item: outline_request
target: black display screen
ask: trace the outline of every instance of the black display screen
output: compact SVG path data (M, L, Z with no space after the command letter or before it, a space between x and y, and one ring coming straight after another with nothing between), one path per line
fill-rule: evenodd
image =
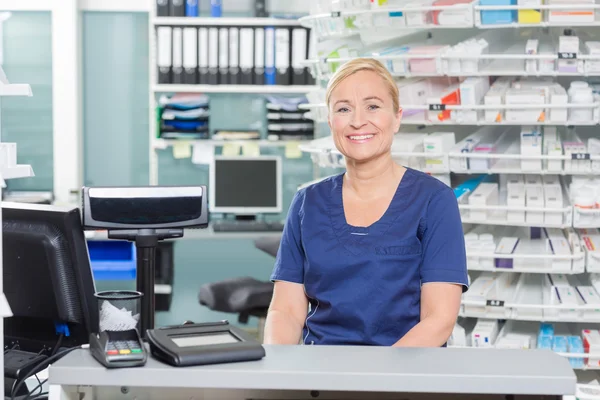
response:
M261 159L246 160L216 159L215 163L214 180L213 187L208 190L214 190L214 207L219 208L278 208L278 167L277 160L273 159L259 160Z
M144 195L134 191L128 196L125 190L90 189L90 208L92 218L98 222L114 223L134 225L161 224L190 221L199 218L202 213L202 193L174 193L171 197L163 192L162 197L154 197L150 194ZM114 190L114 194L110 193Z

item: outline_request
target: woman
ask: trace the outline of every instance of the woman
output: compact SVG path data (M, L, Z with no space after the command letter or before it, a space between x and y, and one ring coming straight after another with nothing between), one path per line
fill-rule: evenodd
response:
M346 171L299 191L292 201L272 276L275 287L265 327L265 344L329 344L403 346L443 346L450 336L458 314L462 293L468 285L464 239L457 202L451 189L440 181L423 173L396 164L391 157L391 145L400 125L402 112L396 83L383 65L374 59L356 59L341 66L329 82L326 99L329 110L329 124L336 147L346 158Z

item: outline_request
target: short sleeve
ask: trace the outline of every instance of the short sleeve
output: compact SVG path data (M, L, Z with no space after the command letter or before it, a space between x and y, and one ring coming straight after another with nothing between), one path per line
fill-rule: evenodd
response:
M304 191L298 191L295 195L292 201L289 209L276 259L275 264L271 277L271 281L284 281L296 283L304 283L304 264L305 258L301 238L301 227L300 223L303 210L304 197Z
M444 188L433 195L428 205L425 228L422 239L423 257L420 271L421 283L441 282L454 283L463 285L463 292L468 290L468 279L466 261L466 254L463 229L457 200L452 190L448 188Z

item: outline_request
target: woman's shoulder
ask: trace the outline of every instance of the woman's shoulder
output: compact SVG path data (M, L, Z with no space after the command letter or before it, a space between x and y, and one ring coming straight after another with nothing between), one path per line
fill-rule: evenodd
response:
M412 203L427 206L433 201L455 201L455 196L452 188L438 178L423 172L413 169L407 168L406 174L408 174L408 183L406 187L405 193Z
M306 203L310 204L321 203L325 200L325 198L329 199L333 191L340 189L342 173L326 177L316 182L306 185L298 190L295 195L295 202L298 209L303 209Z

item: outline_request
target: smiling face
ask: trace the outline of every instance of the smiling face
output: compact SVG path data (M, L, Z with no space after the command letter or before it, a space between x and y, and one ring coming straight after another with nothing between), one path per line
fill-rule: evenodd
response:
M334 88L329 99L329 124L336 147L349 161L363 163L390 153L391 147L395 133L399 130L401 117L401 108L395 109L393 100L388 85L375 71L361 70L347 77Z

